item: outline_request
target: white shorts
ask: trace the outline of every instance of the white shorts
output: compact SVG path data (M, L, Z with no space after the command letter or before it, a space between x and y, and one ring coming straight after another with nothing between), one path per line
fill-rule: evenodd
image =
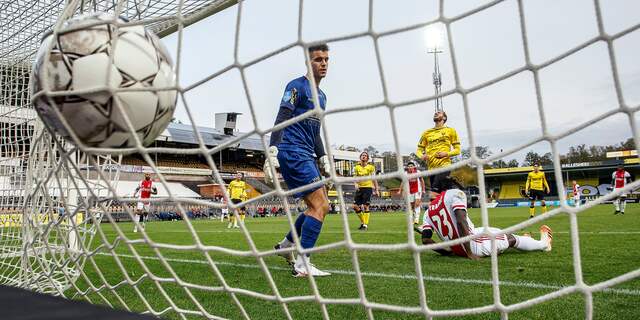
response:
M626 197L629 195L627 193L623 193L618 196L620 197ZM615 192L617 189L614 189Z
M422 198L422 192L416 192L418 193L409 194L408 197L410 203L415 202L417 200L421 200Z
M137 205L136 209L140 211L142 211L148 213L150 212L150 203L138 202Z
M485 257L491 255L491 239L487 236L483 236L478 238L471 240L470 245L472 253L477 256ZM496 237L496 245L498 253L499 254L503 252L509 248L509 243L505 234L503 234ZM474 228L472 232L475 234L482 234L484 229L485 228ZM492 233L496 233L501 232L501 229L489 227L489 229Z

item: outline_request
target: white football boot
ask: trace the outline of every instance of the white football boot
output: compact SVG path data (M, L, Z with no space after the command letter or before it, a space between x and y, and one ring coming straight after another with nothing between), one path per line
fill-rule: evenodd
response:
M310 263L310 258L303 254L304 255L298 255L293 267L292 273L294 277L306 277L310 275L316 277L320 277L329 276L332 274L327 272L320 270L314 265ZM306 259L306 265L304 264Z
M542 251L544 251L548 252L552 250L552 230L549 226L545 225L540 226L541 239L540 240L547 243L547 247Z
M294 266L295 262L294 252L278 252L280 253L275 253L279 256L283 257L290 266ZM283 249L291 247L293 247L295 244L288 241L282 241L284 242L277 243L274 247L275 250Z

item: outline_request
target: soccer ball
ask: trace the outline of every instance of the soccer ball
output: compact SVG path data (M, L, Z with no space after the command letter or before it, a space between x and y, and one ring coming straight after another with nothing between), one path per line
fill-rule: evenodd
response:
M175 90L157 90L175 85L176 78L168 52L158 38L142 26L127 26L116 29L113 16L101 13L75 17L67 21L57 35L51 34L45 37L37 54L32 71L31 92L35 109L45 125L72 143L72 131L81 143L89 147L107 147L112 148L134 146L133 132L124 120L128 118L143 145L149 145L167 126L173 117L177 96ZM140 91L120 91L124 88L141 89ZM126 23L125 19L117 18L118 23Z

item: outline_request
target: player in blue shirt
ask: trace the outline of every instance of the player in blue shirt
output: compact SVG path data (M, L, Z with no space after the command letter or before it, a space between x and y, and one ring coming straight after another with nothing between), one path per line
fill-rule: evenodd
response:
M273 182L272 172L269 161L280 171L289 189L295 189L321 180L321 174L315 159L318 159L325 174L330 170L329 159L325 152L320 133L320 119L315 115L306 118L289 125L283 129L272 133L264 171L267 182ZM289 82L286 87L275 123L277 124L315 109L315 105L312 92L311 75L317 86L326 75L329 58L329 49L326 43L308 48L313 74L300 77ZM329 202L324 184L294 194L296 198L303 198L308 208L306 212L299 215L295 222L296 232L300 238L302 249L308 249L314 247L322 227L324 219L329 210ZM331 274L323 271L310 264L308 255L300 255L294 260L292 252L278 253L287 259L288 263L293 266L293 275L297 277L304 277L310 274L314 276L327 276ZM294 246L293 233L290 231L281 242L274 247L277 250ZM326 95L316 86L319 106L324 111L326 104Z

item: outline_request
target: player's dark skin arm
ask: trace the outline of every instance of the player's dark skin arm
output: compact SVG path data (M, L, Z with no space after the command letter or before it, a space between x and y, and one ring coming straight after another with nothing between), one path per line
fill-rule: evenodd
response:
M414 230L422 235L422 244L425 245L434 244L436 243L432 238L433 233L431 229L427 229L420 231L418 228L414 227ZM452 252L448 250L444 249L434 249L432 250L444 256L448 256L452 254Z
M471 234L471 229L467 221L467 214L466 210L457 209L454 212L457 222L457 227L460 233L460 237L464 237ZM467 254L467 257L473 260L477 260L480 258L473 254L470 246L470 242L466 242L462 244Z

